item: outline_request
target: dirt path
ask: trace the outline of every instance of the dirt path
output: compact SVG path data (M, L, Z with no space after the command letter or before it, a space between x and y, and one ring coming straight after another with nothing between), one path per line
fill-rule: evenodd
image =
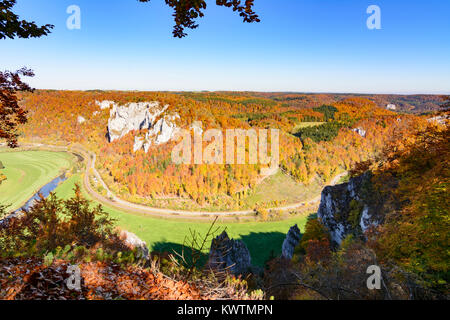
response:
M88 151L81 147L73 147L71 148L58 146L54 146L42 144L29 144L25 146L44 148L48 148L53 150L77 152L81 154L87 162L86 169L83 180L83 186L90 196L101 203L120 210L160 217L182 218L197 217L209 218L218 216L222 217L237 216L241 216L253 214L254 210L216 212L194 211L188 211L157 208L132 203L119 198L110 190L98 172L95 167L96 158L96 154ZM285 211L294 210L308 205L315 204L320 201L321 197L320 195L313 199L293 204L286 206L267 209L270 211ZM89 178L90 171L93 173L97 180L107 192L107 197L105 197L93 189L90 183ZM347 171L333 178L330 185L335 185L343 176L347 175Z

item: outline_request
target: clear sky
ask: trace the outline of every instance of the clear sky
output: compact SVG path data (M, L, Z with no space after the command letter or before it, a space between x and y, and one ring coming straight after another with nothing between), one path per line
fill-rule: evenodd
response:
M189 36L183 39L172 38L172 9L165 5L163 0L153 0L147 5L134 0L17 0L16 12L24 19L54 24L55 28L50 36L31 40L0 40L0 69L17 69L23 66L33 68L37 76L29 82L37 88L68 89L186 90L211 90L386 93L450 93L450 0L255 0L255 10L260 16L262 23L244 24L239 16L228 9L215 6L215 0L206 1L209 5L198 29L188 31ZM78 5L81 9L81 30L69 30L66 26L67 15L66 10L69 5ZM381 30L368 30L366 23L369 16L366 12L369 5L378 5L381 9Z

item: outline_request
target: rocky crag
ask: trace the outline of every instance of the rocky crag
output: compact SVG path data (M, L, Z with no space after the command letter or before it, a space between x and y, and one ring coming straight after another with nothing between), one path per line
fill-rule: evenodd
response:
M125 230L122 230L119 235L120 238L127 247L131 250L137 250L137 253L138 251L140 257L148 261L150 257L150 253L146 243L133 233L129 232Z
M356 128L352 129L352 131L357 133L358 134L362 137L365 138L367 134L367 131L362 128L358 127L360 128Z
M325 227L329 230L332 242L336 245L340 245L345 237L351 234L362 236L371 226L375 226L382 223L381 207L383 206L384 199L374 191L372 183L372 174L368 172L360 176L350 179L349 182L339 185L326 187L322 193L320 206L318 211L318 215Z
M175 122L180 116L176 113L170 113L167 106L161 106L159 102L147 102L129 103L125 105L120 105L112 101L95 102L102 110L110 108L110 117L108 121L107 132L107 137L110 143L120 139L131 132L138 132L141 130L148 130L144 135L136 135L132 151L136 152L143 149L146 153L152 145L160 145L168 142L175 138L180 129Z
M212 240L208 262L207 266L213 270L230 272L235 275L242 275L247 273L252 269L250 252L244 242L240 240L234 240L229 238L228 234L224 231L221 235Z
M296 246L300 243L301 238L301 234L300 230L296 224L295 226L291 227L282 245L282 257L286 259L291 260L293 257Z

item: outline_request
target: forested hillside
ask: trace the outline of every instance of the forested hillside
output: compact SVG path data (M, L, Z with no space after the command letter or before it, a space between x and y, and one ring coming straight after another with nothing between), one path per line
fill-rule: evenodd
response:
M325 190L319 215L310 217L292 260L275 259L269 262L265 280L267 287L273 288L271 294L292 299L447 299L449 292L449 265L450 257L447 249L450 244L449 231L449 193L450 173L448 168L449 146L449 126L437 126L432 123L425 127L413 130L405 137L394 143L389 143L376 160L358 164L352 172L351 184L332 187ZM380 290L368 291L362 288L366 268L370 265L379 265L383 271L383 286ZM336 244L336 224L340 225L342 240L340 244ZM334 196L334 205L340 206L333 209L329 201ZM278 285L291 282L292 286L286 287ZM347 194L345 190L351 186L353 191ZM324 214L331 214L326 220L322 219Z
M450 175L448 167L449 145L448 125L408 118L396 118L395 123L403 123L409 130L393 130L389 140L373 158L352 165L350 181L364 181L348 195L339 192L335 195L344 205L341 211L332 212L336 221L347 226L342 242L338 244L334 242L329 224L315 215L309 217L303 235L295 225L285 238L292 238L291 231L297 229L298 237L291 257L285 257L286 249L283 243L283 256L270 258L262 269L252 267L236 275L218 272L207 265L194 263L201 234L192 233L191 256L172 256L159 252L150 253L136 241L131 245L101 206L94 207L82 195L78 186L72 199L62 200L53 195L46 199L42 199L22 216L4 220L0 224L1 261L0 266L1 284L0 297L8 299L37 299L44 297L63 299L256 299L271 297L284 299L448 299L449 256L446 250L450 244L449 234L448 190ZM75 292L65 288L65 275L70 265L76 264L81 267L82 290ZM370 290L366 287L367 265L381 267L383 283L379 290ZM211 228L205 236L207 247L215 228ZM341 191L344 185L326 188ZM0 205L0 218L6 214L5 209ZM327 211L328 197L321 197ZM238 252L234 246L233 257L239 259ZM365 218L366 206L371 214ZM358 223L367 217L367 223ZM244 274L245 280L237 278Z
M277 300L448 300L450 296L450 131L450 46L445 46L450 26L448 1L411 1L407 3L362 4L358 1L328 1L182 0L80 1L74 2L0 0L0 41L3 45L0 73L0 300L183 300L142 306L153 315L160 306L165 317L190 318L266 318L283 313L303 316L303 305L272 303ZM219 300L214 303L191 304L188 300ZM410 92L415 94L372 94L363 92ZM357 312L347 308L342 314L352 315ZM173 27L166 26L168 16L173 20ZM327 310L338 314L337 304ZM326 310L313 306L314 314ZM23 310L13 306L16 317ZM243 91L189 91L204 90L247 90ZM54 313L48 307L42 314ZM267 300L248 303L244 300Z
M285 103L292 106L307 107L317 107L325 104L329 104L350 98L363 98L371 100L380 108L386 108L390 105L395 107L395 111L405 113L412 113L417 114L429 112L438 111L442 102L442 98L437 95L406 95L372 94L330 94L326 93L322 94L280 93L255 93L256 96L270 98Z
M409 115L401 115L377 106L374 102L364 98L347 98L316 107L305 107L287 104L275 98L252 96L246 94L210 93L189 93L103 92L39 91L31 95L24 94L22 104L29 113L29 123L23 127L23 141L57 144L79 143L98 154L98 167L104 179L115 193L128 200L145 203L152 199L178 197L188 199L202 206L238 208L243 206L242 200L261 179L261 165L176 165L171 162L171 153L177 141L152 147L147 154L143 151L133 152L133 144L136 132L128 134L120 140L109 143L105 138L110 110L101 110L95 102L107 100L123 104L128 102L157 101L179 115L177 126L187 128L195 121L201 121L204 130L213 128L221 130L240 128L245 129L254 128L280 129L280 163L282 171L303 185L308 185L314 181L326 183L338 174L350 169L354 163L367 160L379 153L386 142L405 133L412 127L422 126L424 119Z

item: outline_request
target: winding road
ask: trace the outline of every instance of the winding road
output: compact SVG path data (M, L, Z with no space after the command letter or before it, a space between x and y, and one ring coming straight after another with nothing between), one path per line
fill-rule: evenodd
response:
M159 217L183 218L196 217L214 217L219 216L223 217L238 216L243 216L253 214L254 210L216 212L196 211L188 211L157 208L132 203L119 198L110 190L95 167L96 159L96 154L86 150L80 146L68 147L56 146L41 144L26 144L24 147L40 148L77 153L85 159L86 163L86 169L83 180L83 185L88 194L94 199L101 203L120 210ZM313 199L293 204L286 206L267 209L270 211L285 211L294 210L304 206L318 203L322 197L320 195ZM92 188L90 181L90 172L92 172L98 181L107 192L107 197L100 194ZM347 175L346 171L333 178L330 185L336 185L343 176Z

